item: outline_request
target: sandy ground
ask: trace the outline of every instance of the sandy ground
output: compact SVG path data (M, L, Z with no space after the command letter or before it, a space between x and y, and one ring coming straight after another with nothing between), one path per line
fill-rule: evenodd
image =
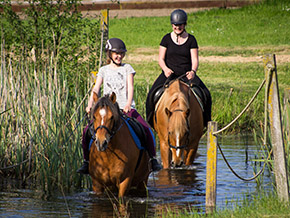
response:
M232 56L204 56L200 55L199 58L200 62L225 62L240 63L244 63L255 62L263 64L262 56L251 56L245 57L240 55ZM133 62L156 61L158 61L158 49L148 48L139 48L132 51L129 51L129 55L127 56L126 57L126 61ZM280 47L279 46L279 51L275 53L276 59L277 64L288 63L290 63L290 47L285 47L282 52ZM200 50L210 50L215 48L202 48L201 46ZM237 48L237 50L241 50L241 54L243 53L241 48ZM248 50L251 49L247 47ZM253 47L252 49L257 49Z
M153 9L133 10L109 10L109 17L112 18L117 18L136 17L141 17L164 16L169 16L174 9L170 8L168 9ZM82 12L83 16L90 17L97 17L100 15L100 11L90 11L88 12ZM208 10L211 8L188 8L186 9L185 9L187 13L190 13L202 10Z

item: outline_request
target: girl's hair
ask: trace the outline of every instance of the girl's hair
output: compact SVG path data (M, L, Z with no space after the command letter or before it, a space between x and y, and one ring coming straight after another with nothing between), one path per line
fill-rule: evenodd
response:
M111 51L107 50L106 55L106 63L109 64L111 63L111 57L110 59L111 55Z

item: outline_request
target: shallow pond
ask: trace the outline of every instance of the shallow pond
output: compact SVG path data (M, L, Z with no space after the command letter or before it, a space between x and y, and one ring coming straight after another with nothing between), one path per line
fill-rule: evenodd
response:
M206 138L201 140L198 151L199 155L193 166L186 168L163 170L156 173L151 173L148 183L148 195L145 197L139 197L132 192L129 197L128 210L130 217L151 217L160 215L166 211L170 204L170 208L185 209L193 208L203 213L205 209L206 166ZM97 198L92 191L88 190L76 193L63 193L57 194L48 200L43 199L41 192L35 190L18 188L21 186L3 180L0 184L0 217L108 217L116 217L114 206L114 197L106 195ZM251 199L252 196L257 195L261 190L272 191L272 186L269 173L267 168L262 177L259 177L259 184L255 181L245 182L237 178L228 168L218 150L217 183L217 210L232 207L244 199ZM233 169L242 177L249 178L253 176L254 172L254 162L250 160L255 159L259 151L253 140L248 137L236 138L238 137L220 137L219 142L225 155Z

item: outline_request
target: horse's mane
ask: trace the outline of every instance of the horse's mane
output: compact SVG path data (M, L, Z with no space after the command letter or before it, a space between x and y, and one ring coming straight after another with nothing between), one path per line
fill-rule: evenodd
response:
M113 115L114 119L114 123L118 126L120 121L120 111L119 106L117 102L113 103L110 98L108 94L99 99L94 106L92 111L92 115L98 108L108 107L111 111Z
M166 105L168 105L169 110L170 108L178 99L179 103L183 104L178 106L184 107L179 109L189 108L188 96L188 92L184 93L183 91L182 93L182 84L179 82L175 82L177 83L172 83L168 88L165 93L166 93L165 100L166 98Z
M169 87L166 93L166 100L165 104L170 111L179 110L186 111L190 108L188 98L188 92L184 92L187 91L183 89L182 84L181 85L178 81L177 83L172 83L171 86L173 87ZM174 113L174 116L171 117L171 125L174 125L176 129L177 127L181 128L187 127L186 123L186 119L181 119L179 115L176 114L178 113Z

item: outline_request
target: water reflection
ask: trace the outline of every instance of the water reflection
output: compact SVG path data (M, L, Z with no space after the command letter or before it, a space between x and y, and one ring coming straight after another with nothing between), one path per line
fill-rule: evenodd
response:
M130 217L150 217L163 214L164 215L170 206L171 210L179 209L183 210L193 208L200 211L205 211L206 159L206 142L204 138L200 144L198 152L199 156L193 166L185 168L162 170L157 173L152 173L149 178L148 185L148 195L142 197L132 191L128 197L129 201L127 211ZM117 203L113 196L104 195L99 197L95 196L90 190L85 190L75 193L66 194L65 198L61 193L57 193L49 199L42 198L42 193L33 189L32 187L21 188L21 184L13 183L10 181L1 179L0 182L0 217L85 217L117 217L117 211L115 206ZM237 199L250 198L254 195L258 194L261 190L271 190L272 186L267 169L261 180L261 185L255 181L249 182L245 182L240 180L232 174L218 152L217 193L217 205L218 209L231 206L232 201L235 203ZM230 164L239 175L246 178L253 177L253 172L254 164L251 160L255 159L258 152L254 142L246 138L226 138L219 138L219 142Z

